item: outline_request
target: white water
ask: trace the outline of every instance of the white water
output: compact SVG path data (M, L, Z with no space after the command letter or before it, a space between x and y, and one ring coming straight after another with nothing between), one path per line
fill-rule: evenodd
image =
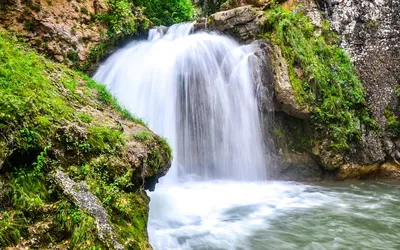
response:
M174 150L174 161L170 171L157 187L156 192L149 194L151 198L148 230L151 243L156 250L179 249L217 250L281 249L398 249L396 232L400 234L400 221L397 216L398 198L395 188L378 185L365 192L349 187L335 189L280 182L266 182L267 168L259 121L255 91L258 83L252 71L254 46L240 46L231 39L219 35L204 33L190 34L192 26L187 24L172 26L165 35L163 30L152 30L147 41L134 42L116 52L100 68L94 78L107 86L120 102L138 116L143 118L154 131L168 139ZM384 193L393 193L384 197L379 193L379 189L384 189ZM376 208L375 199L382 199L380 207ZM377 219L386 217L390 218L382 224Z

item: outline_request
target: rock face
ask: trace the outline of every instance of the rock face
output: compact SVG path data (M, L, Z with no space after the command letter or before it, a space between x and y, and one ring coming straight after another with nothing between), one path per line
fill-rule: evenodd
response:
M399 87L400 79L400 1L396 0L390 1L383 1L375 0L371 1L343 0L342 1L334 0L327 1L319 0L319 5L331 22L332 28L341 35L341 46L348 52L358 71L361 80L367 92L367 100L370 105L374 117L380 125L381 129L381 135L365 130L363 132L363 141L361 146L355 153L354 161L360 164L368 164L381 163L388 159L398 160L400 156L399 152L399 148L395 142L398 138L392 138L387 132L387 123L385 115L385 110L390 107L397 116L400 116L399 101L396 91Z
M341 38L340 46L345 49L356 67L360 79L365 88L368 104L371 108L373 116L379 125L379 132L360 125L361 141L353 147L347 155L336 154L328 150L326 144L330 141L322 140L312 145L313 138L303 139L311 136L309 123L310 111L308 107L298 105L287 72L286 62L280 53L280 49L268 41L262 43L263 52L258 52L262 57L266 57L271 67L265 66L265 72L263 78L263 86L258 88L259 104L264 119L266 144L270 145L270 151L275 152L271 159L279 166L272 169L273 175L283 179L307 180L320 179L325 177L342 179L366 177L371 178L387 178L398 179L396 163L400 158L398 138L389 133L387 118L384 113L389 107L398 118L400 114L400 109L396 92L400 85L400 30L400 5L398 0L390 1L365 1L349 0L313 1L309 0L303 1L290 0L283 3L286 8L293 6L301 6L317 27L321 27L323 18L328 18L331 23L331 28L339 34ZM207 28L214 29L234 37L241 42L249 43L257 39L262 31L263 22L262 9L254 6L245 6L220 12L212 15L207 23ZM331 171L328 166L342 166ZM272 106L267 100L273 98ZM299 144L306 144L299 148ZM384 163L389 159L391 163Z
M19 35L25 42L58 61L70 65L80 62L86 59L91 49L102 41L102 34L106 33L107 27L100 21L93 18L95 15L107 13L108 7L105 0L86 0L76 1L59 0L53 1L35 0L24 1L20 0L10 1L6 4L0 5L0 27Z

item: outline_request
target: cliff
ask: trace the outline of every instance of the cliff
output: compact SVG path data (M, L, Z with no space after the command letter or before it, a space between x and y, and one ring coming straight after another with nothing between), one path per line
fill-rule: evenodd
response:
M260 51L257 56L265 63L264 67L263 88L259 90L260 108L263 114L266 145L270 147L272 172L273 178L293 180L320 180L326 178L340 179L357 178L381 178L398 179L400 169L398 165L399 151L398 89L400 80L399 57L399 3L395 1L291 1L229 1L220 7L225 11L218 12L205 19L200 19L195 27L219 30L243 43L250 43L258 39ZM264 100L273 99L272 103Z

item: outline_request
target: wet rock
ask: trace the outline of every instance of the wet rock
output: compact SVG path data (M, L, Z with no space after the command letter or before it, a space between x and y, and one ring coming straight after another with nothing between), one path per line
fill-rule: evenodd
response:
M373 178L377 176L379 169L379 164L369 165L362 165L350 163L346 163L340 167L338 172L337 177L342 180L349 179L371 178Z
M400 165L399 163L391 162L386 162L380 167L379 172L379 177L386 179L395 180L400 180Z
M55 176L55 181L58 186L62 189L64 194L72 199L77 206L81 209L87 211L90 215L94 217L99 240L103 242L109 249L125 249L117 240L117 236L112 227L107 217L107 213L105 209L101 204L97 197L92 194L86 187L84 183L77 183L70 179L67 174L57 169Z

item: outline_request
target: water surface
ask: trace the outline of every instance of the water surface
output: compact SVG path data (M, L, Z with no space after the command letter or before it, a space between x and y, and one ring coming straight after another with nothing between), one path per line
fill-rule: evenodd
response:
M260 249L400 249L400 186L396 183L370 182L308 185L288 182L274 182L252 183L217 181L209 182L189 182L162 188L151 196L152 200L149 227L150 240L155 249L177 249L214 250L230 249L235 250Z

